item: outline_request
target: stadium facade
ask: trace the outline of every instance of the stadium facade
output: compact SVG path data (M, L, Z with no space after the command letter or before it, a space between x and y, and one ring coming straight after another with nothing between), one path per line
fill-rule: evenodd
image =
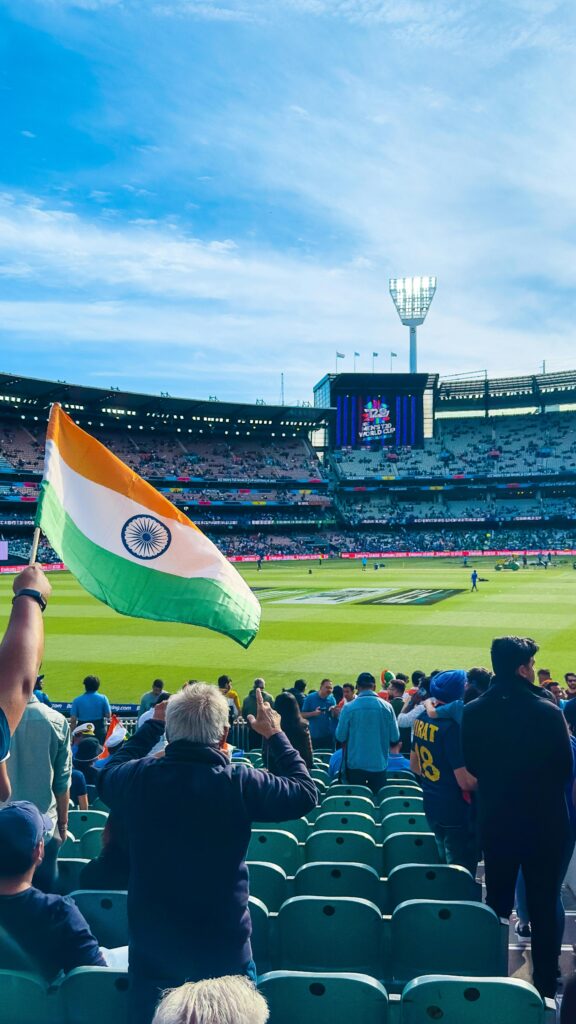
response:
M572 551L576 536L576 371L493 379L483 376L442 380L434 374L327 374L314 388L315 406L267 406L152 396L0 374L0 533L8 543L6 565L26 559L42 471L44 431L51 403L58 401L81 426L96 436L189 515L232 558L298 557L402 552L445 553L469 550ZM45 558L56 558L46 547L41 552Z

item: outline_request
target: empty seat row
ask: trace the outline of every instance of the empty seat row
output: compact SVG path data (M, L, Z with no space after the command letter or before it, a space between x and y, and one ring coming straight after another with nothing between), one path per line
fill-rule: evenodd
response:
M532 986L520 980L471 976L458 978L439 975L423 976L407 984L399 996L390 995L381 983L368 977L351 973L317 973L274 971L259 978L258 987L268 1003L270 1013L269 1024L346 1024L353 1021L363 1024L422 1024L429 1021L440 1021L444 1024L539 1024L554 1024L556 1014L552 1001L544 1002ZM126 973L100 968L78 968L67 976L59 987L49 992L41 981L30 974L0 970L0 1000L3 1024L101 1024L125 1024L127 1017L128 978Z
M434 835L427 831L400 832L388 835L380 846L370 835L352 830L318 830L311 833L304 845L299 844L296 838L288 832L279 829L253 830L247 853L247 860L265 861L277 864L289 875L293 875L303 863L322 861L351 862L365 864L375 869L379 874L387 876L397 865L409 863L438 864L438 852Z
M508 923L500 920L492 910L481 903L452 900L411 899L399 903L390 915L383 915L379 907L369 899L339 896L297 895L286 900L274 915L259 898L250 896L250 910L253 928L253 953L259 973L271 968L305 971L351 971L366 974L396 987L424 973L506 975L508 960ZM126 892L78 892L71 894L101 945L110 948L126 945L128 940Z
M385 913L389 914L401 903L410 899L424 899L474 901L481 901L481 887L466 869L455 865L404 864L393 869L388 878L380 878L376 869L360 863L313 862L301 866L291 880L279 865L262 862L248 861L251 895L262 901L271 912L277 912L282 904L291 896L300 895L355 897L366 899L374 903Z

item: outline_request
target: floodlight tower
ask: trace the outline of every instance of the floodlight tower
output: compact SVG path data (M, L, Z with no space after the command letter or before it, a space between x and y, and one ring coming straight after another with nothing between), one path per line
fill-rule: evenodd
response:
M389 279L389 287L390 293L401 321L404 325L409 326L410 338L410 373L417 373L417 340L416 327L423 324L436 290L437 278L428 276Z

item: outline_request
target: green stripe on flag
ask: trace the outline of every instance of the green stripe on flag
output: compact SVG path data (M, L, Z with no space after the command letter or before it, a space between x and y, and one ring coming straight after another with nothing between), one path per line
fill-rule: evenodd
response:
M162 572L149 566L141 565L107 551L87 538L64 510L53 488L45 479L41 486L41 493L36 522L72 573L89 593L122 614L159 621L181 622L205 627L228 636L247 648L256 636L259 624L258 614L243 596L215 580L204 578L185 578Z

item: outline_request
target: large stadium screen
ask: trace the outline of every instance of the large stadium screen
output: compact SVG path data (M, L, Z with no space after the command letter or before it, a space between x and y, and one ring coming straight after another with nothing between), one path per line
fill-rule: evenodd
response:
M422 394L391 390L339 394L335 395L336 415L336 447L365 446L370 448L392 446L420 446L423 442L423 407Z

